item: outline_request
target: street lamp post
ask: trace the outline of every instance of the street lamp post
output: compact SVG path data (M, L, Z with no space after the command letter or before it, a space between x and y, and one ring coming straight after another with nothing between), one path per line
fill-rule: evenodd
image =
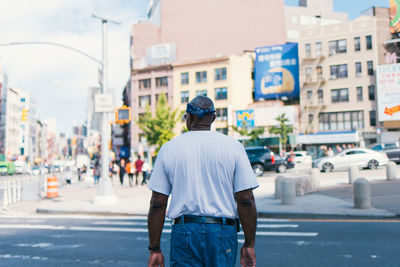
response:
M94 200L95 204L112 204L118 201L117 197L112 193L112 188L111 179L108 177L109 173L109 148L110 136L111 132L109 120L110 120L108 112L103 112L102 117L102 148L101 163L102 169L101 176L98 193ZM93 15L94 18L101 20L102 24L102 94L109 94L108 83L108 68L107 45L107 23L110 22L115 24L119 24L119 23L105 18Z

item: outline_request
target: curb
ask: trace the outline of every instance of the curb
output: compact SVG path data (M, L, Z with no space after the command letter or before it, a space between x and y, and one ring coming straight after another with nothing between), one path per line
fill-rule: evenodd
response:
M258 218L290 219L341 219L345 220L358 219L378 219L387 220L400 219L400 214L376 215L365 215L343 214L334 214L312 213L297 213L275 212L257 212ZM105 216L146 216L149 214L137 213L109 212L110 211L82 211L60 210L37 208L36 213L40 214L44 214L75 215L82 215Z
M258 218L271 218L294 219L341 219L345 220L358 219L378 219L387 220L400 219L400 214L376 215L366 215L344 214L334 214L312 213L296 213L274 212L257 212Z

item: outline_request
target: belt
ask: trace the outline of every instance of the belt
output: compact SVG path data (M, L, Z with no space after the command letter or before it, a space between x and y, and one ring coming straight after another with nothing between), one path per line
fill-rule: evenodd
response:
M184 215L174 219L174 224L177 224L182 223L182 219L183 219L183 223L196 223L215 224L219 224L234 225L237 223L238 226L238 219L224 218L220 217L200 216L196 216Z

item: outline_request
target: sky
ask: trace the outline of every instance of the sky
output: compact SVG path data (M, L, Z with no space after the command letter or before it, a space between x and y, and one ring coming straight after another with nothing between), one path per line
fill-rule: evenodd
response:
M130 30L132 24L144 19L151 0L4 0L0 0L0 44L12 42L45 41L58 43L70 46L83 51L100 60L101 56L101 21L91 18L93 14L121 22L121 25L108 24L109 87L114 89L117 105L122 96L122 91L129 78L129 48ZM99 75L97 63L79 54L62 48L43 45L22 45L20 46L0 46L0 61L2 66L9 78L9 87L20 88L25 91L30 92L41 119L53 118L57 120L58 131L70 135L72 126L85 124L87 116L87 96L89 87L98 86ZM360 12L374 5L388 7L390 0L333 0L335 11L350 13L348 18L353 19L358 16ZM298 0L285 0L286 5L297 5Z
M108 24L109 87L114 88L117 101L121 99L122 91L129 78L129 32L132 24L144 18L149 5L149 0L0 0L0 43L38 41L45 41L58 43L70 46L83 51L100 60L102 55L102 27L100 21L92 18L92 14L103 16L122 23L120 25ZM0 46L0 56L1 64L9 78L9 87L19 88L32 94L40 119L56 118L58 131L70 134L73 125L81 125L86 121L87 113L87 96L89 87L98 86L99 64L81 55L66 49L52 46L40 45L23 45L19 46Z
M389 7L389 4L390 0L333 0L333 3L334 11L348 13L349 15L349 19L352 20L359 16L361 12L373 6L385 7ZM299 0L283 0L285 1L285 5L297 6L299 2Z

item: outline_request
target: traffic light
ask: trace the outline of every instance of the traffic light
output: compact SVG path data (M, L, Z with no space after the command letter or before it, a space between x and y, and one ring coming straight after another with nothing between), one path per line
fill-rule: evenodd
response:
M123 107L116 109L116 113L115 114L116 116L115 123L120 124L128 124L131 120L131 108L126 106L123 106Z
M28 121L28 117L29 113L28 109L24 108L23 107L21 117L21 121L24 122Z

